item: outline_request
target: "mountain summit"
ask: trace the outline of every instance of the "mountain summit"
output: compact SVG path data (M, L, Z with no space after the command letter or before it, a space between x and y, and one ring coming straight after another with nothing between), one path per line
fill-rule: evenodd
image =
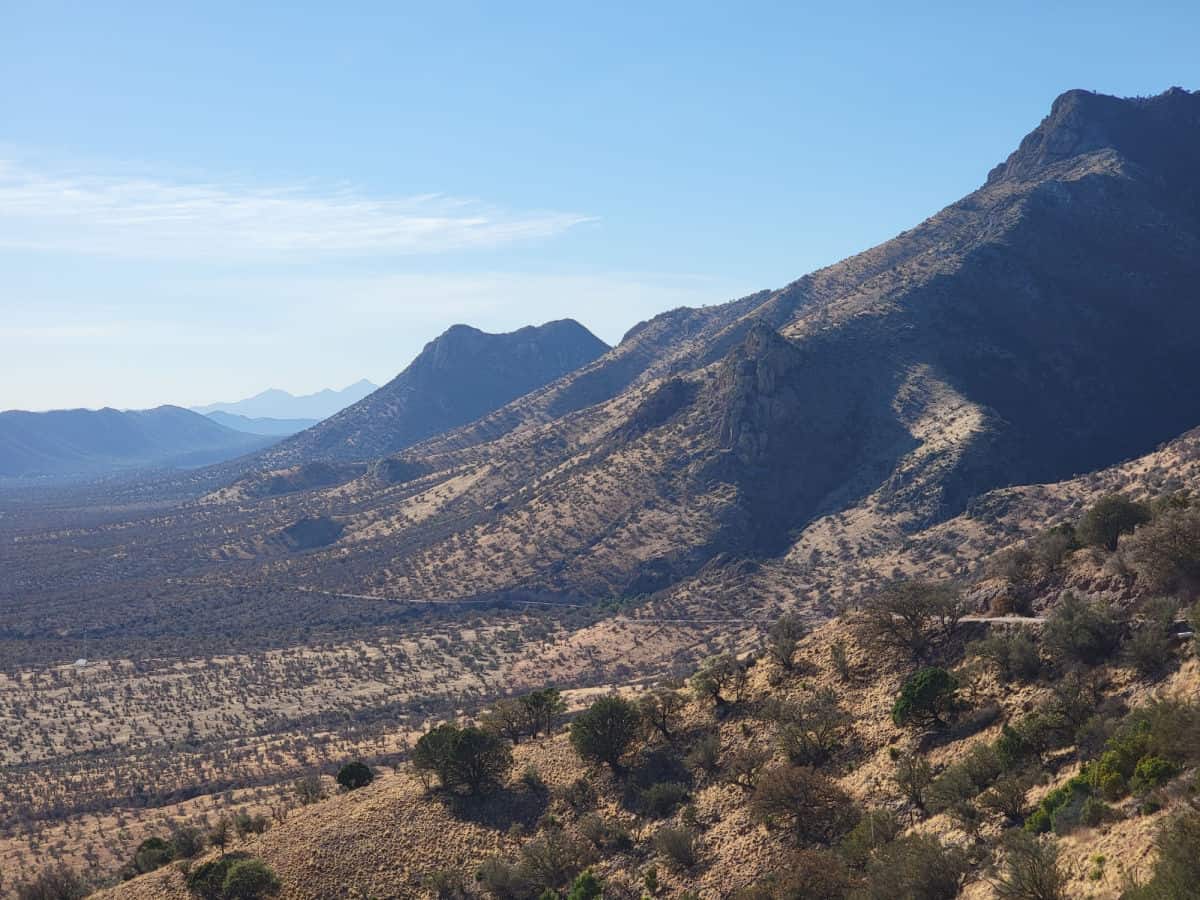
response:
M329 419L272 448L263 458L272 466L320 460L364 460L393 453L436 434L467 423L594 360L609 348L575 320L565 319L502 334L490 334L463 324L454 325L427 345L408 367L378 390Z

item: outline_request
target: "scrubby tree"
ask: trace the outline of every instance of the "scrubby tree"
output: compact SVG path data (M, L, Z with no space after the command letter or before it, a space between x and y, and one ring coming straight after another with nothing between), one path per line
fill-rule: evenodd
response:
M768 704L766 713L778 723L780 746L793 764L816 766L824 764L850 739L852 718L842 706L836 693L831 688L825 688L799 701Z
M360 761L352 761L342 766L337 773L336 778L337 783L345 790L354 790L370 784L374 778L374 774L366 764Z
M848 794L825 776L808 767L782 765L766 770L758 780L750 805L752 816L764 825L786 827L800 844L830 843L845 834L858 821L858 811Z
M1116 551L1120 536L1133 532L1138 526L1150 521L1151 515L1148 507L1118 494L1110 494L1102 497L1084 513L1076 527L1077 537L1086 545L1101 547L1110 551Z
M937 646L955 632L967 608L953 585L918 581L903 581L893 583L864 601L857 620L859 631L868 642L907 654L916 660L926 659Z
M660 688L639 696L638 707L643 719L650 731L658 734L667 741L673 741L685 703L685 698L677 691L667 688Z
M958 683L952 674L939 667L926 667L919 670L906 680L893 706L892 717L897 726L910 724L939 727L945 725L945 717L956 707Z
M859 894L865 900L894 900L898 898L910 898L924 900L951 900L959 895L963 879L969 867L969 861L961 850L943 845L934 835L910 835L899 839L877 849L867 869L867 881Z
M551 686L523 695L521 702L525 709L531 737L536 738L541 734L550 734L566 711L566 705L559 691Z
M512 767L512 753L506 742L496 734L474 726L462 727L446 722L421 737L414 748L411 762L418 772L436 774L443 788L449 791L465 791L472 796L496 787L506 778Z
M995 895L1006 900L1065 900L1068 896L1068 876L1059 865L1057 847L1053 842L1039 839L1023 831L1012 831L1007 835L1003 870L1001 875L994 885Z
M692 677L691 686L699 697L710 699L718 706L740 701L745 687L747 678L745 666L731 654L722 654L705 661Z
M1121 900L1173 900L1195 897L1200 880L1200 811L1189 809L1174 816L1161 826L1155 840L1157 859L1151 877L1147 882L1131 888L1121 895Z
M581 758L587 761L606 764L615 771L620 771L622 760L637 738L641 721L637 706L616 694L599 698L586 710L575 718L570 727L570 742Z
M1139 583L1148 590L1193 595L1200 589L1200 509L1194 508L1172 509L1159 516L1151 523L1143 526L1122 542L1124 554Z
M223 900L255 900L275 894L280 889L280 881L272 870L260 859L250 858L236 861L229 868L223 882Z
M1012 631L995 631L983 639L971 643L967 649L968 654L984 660L992 667L1001 681L1029 682L1035 680L1041 672L1041 662L1037 645L1029 633L1024 628Z
M91 892L89 886L76 871L63 864L53 864L43 869L31 880L18 883L16 887L16 897L20 900L81 900Z
M910 752L896 756L894 778L898 787L908 801L922 811L925 807L925 794L933 779L932 767L924 756L918 753Z
M791 671L794 666L794 655L799 642L808 632L807 626L802 618L796 613L785 613L768 629L766 649L770 656L786 671Z
M1119 648L1124 625L1122 616L1116 609L1100 601L1087 601L1067 592L1047 618L1043 627L1043 645L1051 659L1060 662L1096 665L1110 659Z
M525 705L519 698L505 698L498 701L481 716L481 723L483 727L517 744L530 730L529 716Z

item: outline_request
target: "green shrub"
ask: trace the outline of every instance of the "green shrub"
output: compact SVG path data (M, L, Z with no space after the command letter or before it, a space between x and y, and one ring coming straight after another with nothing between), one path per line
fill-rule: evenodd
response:
M1171 592L1191 590L1200 580L1200 508L1168 510L1125 540L1122 545L1129 564L1142 586L1151 591Z
M342 766L335 777L337 782L344 790L354 790L370 784L374 778L374 774L367 765L360 761L353 761Z
M232 853L209 861L191 869L187 874L185 883L190 892L203 900L225 900L224 887L227 875L235 864L250 859L246 853Z
M1043 645L1051 659L1090 665L1096 665L1110 659L1119 648L1123 626L1122 618L1114 608L1098 601L1089 602L1067 593L1046 619L1043 628Z
M1057 834L1066 834L1080 823L1084 805L1092 793L1092 788L1086 775L1079 775L1072 778L1062 786L1049 792L1026 821L1025 830L1032 833L1042 833L1052 830Z
M710 775L716 773L720 767L720 741L718 735L714 733L705 733L695 740L685 758L685 762L689 768L698 769Z
M276 893L280 887L280 882L272 870L258 858L236 860L229 868L224 878L222 894L223 900L256 900Z
M521 849L521 857L518 867L521 878L536 889L547 890L557 890L566 886L589 864L594 860L594 855L589 848L566 833L562 828L555 826L547 829L537 838L524 844Z
M451 724L442 724L424 735L418 740L412 755L413 766L419 772L435 772L445 790L454 791L464 790L471 796L494 788L503 782L512 768L512 753L507 743L498 734L476 727L461 727Z
M690 828L668 827L660 828L654 835L653 844L655 850L667 859L673 868L684 870L694 867L698 858L698 841L696 833Z
M1001 681L1031 682L1039 677L1041 670L1041 661L1036 644L1024 629L1006 633L993 633L981 640L971 643L967 649L967 653L986 660L996 672Z
M599 900L603 895L603 882L589 869L581 873L574 881L567 895L566 900Z
M690 684L698 697L711 700L718 706L724 706L731 702L740 702L746 685L746 668L733 654L722 654L705 661L691 678Z
M891 810L877 809L866 812L856 825L844 836L838 846L838 853L852 869L861 869L866 866L873 852L878 848L896 839L903 830L900 822Z
M1131 533L1140 525L1150 521L1151 513L1146 506L1118 494L1110 494L1101 498L1082 516L1075 529L1076 535L1085 545L1101 547L1110 551L1116 551L1121 535Z
M570 741L578 755L586 761L607 764L614 770L620 770L622 760L638 736L641 720L637 706L617 695L609 695L598 699L570 724Z
M1141 794L1160 787L1179 773L1179 768L1173 763L1159 756L1144 756L1137 762L1130 784L1131 789L1136 793Z
M955 678L943 668L927 667L919 670L906 680L893 707L892 718L897 725L914 724L925 726L945 726L944 717L956 707L958 683Z
M60 863L50 865L44 868L31 880L19 882L15 887L15 897L19 900L81 900L91 893L90 887L74 869Z

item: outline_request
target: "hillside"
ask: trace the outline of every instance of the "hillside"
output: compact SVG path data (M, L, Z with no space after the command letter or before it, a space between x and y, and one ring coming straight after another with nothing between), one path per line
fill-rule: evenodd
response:
M229 459L265 446L271 439L235 431L195 413L170 405L147 410L121 411L109 408L98 410L61 410L39 413L16 411L0 412L0 477L93 475L137 467L195 467Z
M416 359L389 383L329 419L278 445L262 457L261 465L273 466L329 460L363 460L391 454L440 432L468 423L590 362L605 351L607 346L575 321L561 320L504 334L488 334L465 325L456 325L425 346Z
M788 285L723 307L666 314L638 328L597 361L458 430L438 435L363 473L346 470L331 488L294 499L306 514L336 516L346 526L334 547L281 565L297 579L329 581L327 561L339 559L339 588L422 599L450 599L529 591L562 598L619 596L663 590L697 575L715 559L785 558L806 529L824 516L864 507L893 541L961 514L974 496L1009 485L1053 481L1146 452L1200 422L1200 397L1190 388L1190 362L1200 348L1200 205L1194 161L1200 158L1199 95L1175 90L1148 100L1121 100L1074 91L1056 99L1051 113L979 190L884 245ZM364 404L271 452L268 461L314 456L324 441L370 443L340 428ZM258 521L230 543L228 550L259 555L263 532L290 525L264 504Z

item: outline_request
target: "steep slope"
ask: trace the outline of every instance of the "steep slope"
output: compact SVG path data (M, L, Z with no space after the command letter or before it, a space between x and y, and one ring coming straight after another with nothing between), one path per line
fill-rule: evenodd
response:
M1144 452L1200 422L1194 367L1200 335L1200 94L1174 90L1154 98L1128 101L1071 91L981 189L892 241L787 286L704 314L708 320L681 340L674 325L688 314L668 314L640 328L598 362L461 430L422 444L342 490L308 498L317 512L349 517L336 549L291 563L297 576L325 579L325 560L335 554L359 585L410 597L447 598L532 590L564 595L604 596L659 590L726 556L760 558L781 554L816 518L868 504L894 540L959 514L974 496L1010 484L1056 480ZM626 371L613 368L638 353L654 330L670 336Z
M200 466L240 455L267 445L272 439L235 431L198 414L172 405L147 410L121 411L109 408L98 410L62 410L39 413L15 411L0 412L0 477L95 474L135 467L157 466L172 467Z
M364 378L340 390L326 389L308 395L294 395L286 391L273 388L239 401L215 403L193 408L195 412L207 415L216 412L255 418L292 419L310 419L318 421L326 418L354 403L376 390L377 386Z
M363 460L392 453L438 433L472 421L598 358L608 347L573 320L561 320L504 334L488 334L465 325L456 325L428 344L407 368L386 385L326 421L280 444L262 458L265 465L276 466L320 460Z

